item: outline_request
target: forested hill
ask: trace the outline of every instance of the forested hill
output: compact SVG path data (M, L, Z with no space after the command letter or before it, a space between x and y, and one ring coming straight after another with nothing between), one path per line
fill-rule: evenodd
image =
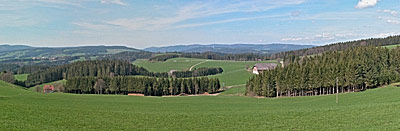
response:
M69 64L53 67L48 69L35 72L30 74L27 79L26 84L28 87L41 84L69 78L73 77L84 76L92 76L96 77L105 76L117 76L136 75L145 74L149 71L141 67L136 66L126 61L102 60L93 60L89 61L82 61L76 62Z
M22 45L0 45L0 53L5 52L13 51L18 50L31 49L35 48L33 47Z
M400 36L389 36L391 37L381 38L374 38L358 40L345 42L341 42L327 45L323 46L320 46L309 48L297 50L284 52L278 53L271 55L270 59L284 58L288 58L290 56L300 56L309 55L320 54L324 52L331 51L341 51L345 50L349 48L363 46L369 46L367 45L374 46L378 46L395 45L400 44Z
M138 52L142 50L140 50L123 46L92 46L70 47L59 47L55 48L45 47L24 47L16 46L0 45L0 56L0 60L3 59L22 59L26 58L28 59L32 59L32 57L46 57L67 56L89 55L106 54L114 54L127 51L132 52ZM12 47L13 48L8 48L8 47Z
M246 91L247 95L252 95L269 97L288 96L322 95L329 94L358 91L390 84L400 81L400 48L389 49L387 48L372 46L360 46L362 47L351 48L341 51L331 51L323 53L314 57L297 57L291 64L280 67L273 70L265 71L262 74L255 76L248 81Z
M269 54L281 52L286 51L295 50L314 47L313 45L305 45L283 44L217 44L203 45L196 44L192 45L177 45L173 46L157 47L152 47L144 49L145 51L156 52L180 52L189 53L196 52L200 53L207 52L211 52L229 54L241 54L246 53L265 54Z

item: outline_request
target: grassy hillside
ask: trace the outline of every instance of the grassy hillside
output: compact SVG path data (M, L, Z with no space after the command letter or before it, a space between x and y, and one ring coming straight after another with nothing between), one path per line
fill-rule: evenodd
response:
M266 130L342 130L346 129L367 130L400 130L400 109L400 88L392 86L367 91L359 93L348 93L339 95L339 104L335 104L335 95L308 97L285 98L275 99L239 97L235 96L212 96L190 97L145 97L102 95L83 95L56 93L52 94L45 94L30 92L0 81L0 130Z
M209 77L216 77L220 79L222 83L220 84L225 84L225 86L241 85L246 83L246 82L253 74L247 71L246 68L247 66L252 67L255 63L273 62L277 61L261 61L263 62L255 61L235 61L213 60L200 59L186 58L173 58L168 60L164 62L152 62L145 60L138 60L133 63L135 64L144 67L149 70L155 72L167 72L171 70L189 70L193 65L193 68L208 67L221 67L225 71L221 74L215 75Z
M389 49L392 49L400 46L400 44L395 44L397 45L394 45L382 46L385 47Z
M52 82L39 85L38 85L27 89L30 91L39 92L43 92L43 86L46 85L50 85L61 84L59 83L64 84L66 83L66 80L58 80L60 81L56 81Z
M167 61L163 62L151 62L147 60L144 59L138 60L135 61L134 64L140 66L144 67L150 71L155 72L167 72L171 70L188 70L191 66L201 62L205 61L207 60L201 59L182 58L175 58L173 59L168 59Z
M19 81L26 81L27 80L27 76L30 74L17 74L19 75L14 75L15 79Z
M64 59L60 57L71 56L78 56L91 55L95 55L100 56L106 54L114 54L127 51L132 52L139 52L140 50L132 48L121 46L84 46L80 47L72 47L50 48L45 47L35 48L31 48L16 50L7 50L0 52L0 61L4 61L8 60L19 61L23 60L26 61L30 60L34 57L53 58L57 58Z

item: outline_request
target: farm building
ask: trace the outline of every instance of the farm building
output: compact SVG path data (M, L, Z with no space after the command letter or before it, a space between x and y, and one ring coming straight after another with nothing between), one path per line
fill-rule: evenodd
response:
M54 92L54 86L52 85L44 85L43 88L43 93L50 93Z
M256 74L261 74L259 73L265 70L269 70L273 69L277 67L277 64L273 63L258 63L254 65L253 68L253 73Z

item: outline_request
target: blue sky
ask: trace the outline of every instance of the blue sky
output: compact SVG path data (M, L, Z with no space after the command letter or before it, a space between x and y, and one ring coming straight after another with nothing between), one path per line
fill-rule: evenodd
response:
M258 0L220 0L201 1L181 0L78 0L0 0L0 44L20 44L36 46L70 46L93 45L123 45L138 48L181 44L240 43L285 43L321 45L336 42L375 37L383 37L400 34L400 0Z

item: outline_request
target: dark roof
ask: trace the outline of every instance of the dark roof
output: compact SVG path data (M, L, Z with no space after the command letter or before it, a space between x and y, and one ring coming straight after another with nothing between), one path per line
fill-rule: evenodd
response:
M257 63L257 65L256 63L254 67L257 67L258 70L268 70L273 69L277 67L277 64L273 63Z

